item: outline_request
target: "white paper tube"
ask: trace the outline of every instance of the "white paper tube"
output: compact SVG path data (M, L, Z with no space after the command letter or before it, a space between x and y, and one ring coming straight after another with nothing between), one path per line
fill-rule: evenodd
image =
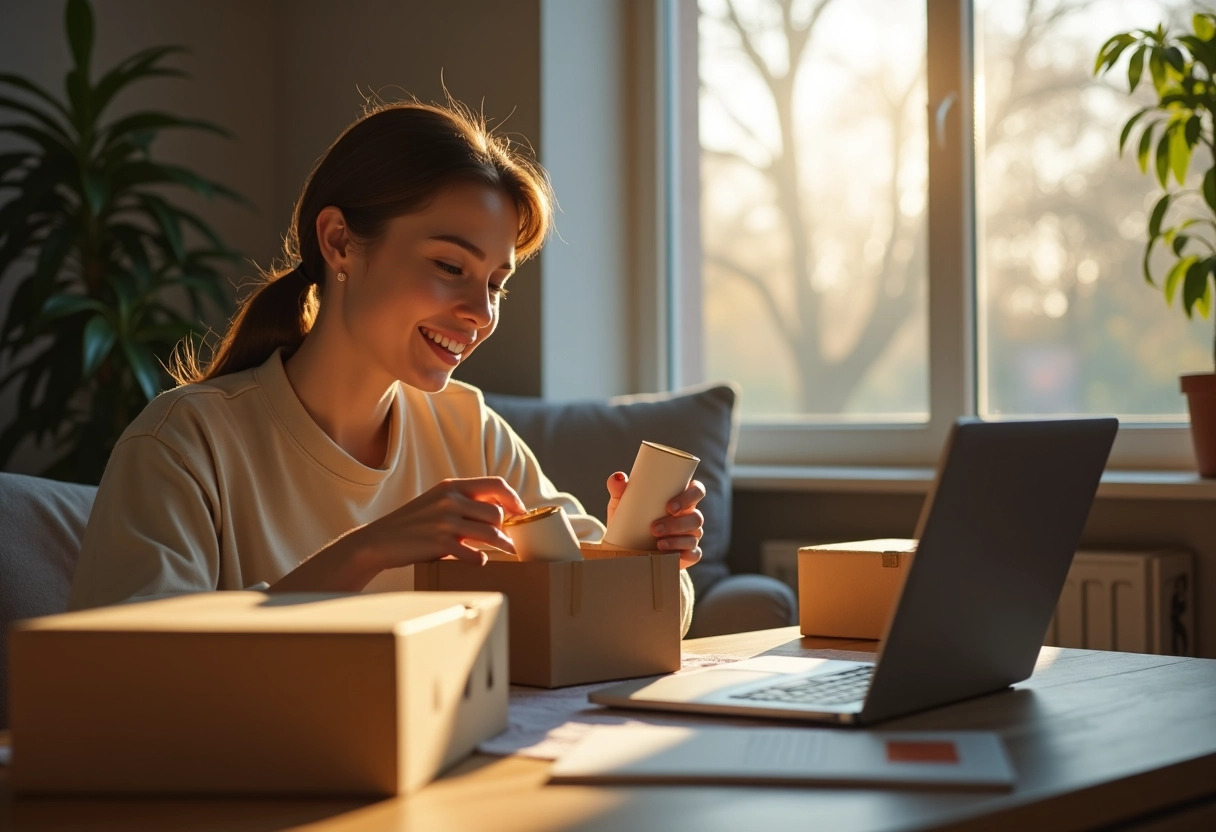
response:
M503 523L503 531L514 543L519 561L560 561L583 560L578 539L566 514L560 506L547 506L505 519Z
M624 548L654 551L656 542L650 530L652 523L668 515L667 503L686 489L699 462L699 458L680 450L644 440L640 447L631 472L626 490L613 516L607 525L604 542Z

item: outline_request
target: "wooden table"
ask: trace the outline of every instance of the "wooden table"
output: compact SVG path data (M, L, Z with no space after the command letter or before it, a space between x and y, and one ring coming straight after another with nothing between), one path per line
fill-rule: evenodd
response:
M823 829L911 830L916 829L1054 830L1105 827L1142 830L1216 829L1216 660L1051 648L1043 648L1034 676L1013 690L885 723L889 729L987 729L1001 732L1017 772L1018 786L1009 794L768 787L598 787L545 785L549 763L531 759L474 755L415 795L389 800L109 798L13 798L8 789L6 770L0 766L0 830L194 830L348 832L411 830L538 832L552 830L736 832ZM686 652L748 657L763 652L810 655L823 648L873 652L875 643L799 638L797 627L687 641Z

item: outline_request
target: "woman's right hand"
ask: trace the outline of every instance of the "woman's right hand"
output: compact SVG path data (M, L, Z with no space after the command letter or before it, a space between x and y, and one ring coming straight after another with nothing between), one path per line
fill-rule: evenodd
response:
M270 587L274 592L301 591L359 592L381 571L450 556L483 565L487 558L476 544L488 544L511 553L515 552L513 542L501 531L504 516L526 513L526 508L514 490L499 476L444 480L405 505L376 520L351 530L320 550Z
M482 565L487 557L475 544L487 544L511 553L515 552L512 540L501 531L505 516L526 513L526 508L514 490L500 476L444 480L400 508L351 532L351 543L376 554L383 570L436 559L449 555Z

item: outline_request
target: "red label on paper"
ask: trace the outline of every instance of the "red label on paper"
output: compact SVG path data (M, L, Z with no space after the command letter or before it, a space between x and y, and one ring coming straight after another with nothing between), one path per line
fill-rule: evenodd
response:
M887 741L886 746L888 762L944 763L949 764L957 764L959 760L957 749L953 742L945 741Z

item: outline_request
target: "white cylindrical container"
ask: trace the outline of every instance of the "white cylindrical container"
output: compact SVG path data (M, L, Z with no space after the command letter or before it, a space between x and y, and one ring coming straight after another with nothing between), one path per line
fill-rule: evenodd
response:
M683 451L645 440L641 445L629 476L627 488L615 512L607 525L604 542L618 547L654 551L656 542L650 530L651 524L668 514L667 503L687 489L700 458Z
M503 531L515 545L517 556L520 561L567 561L583 559L578 539L566 514L560 506L548 506L531 510L524 514L506 518L503 522Z

